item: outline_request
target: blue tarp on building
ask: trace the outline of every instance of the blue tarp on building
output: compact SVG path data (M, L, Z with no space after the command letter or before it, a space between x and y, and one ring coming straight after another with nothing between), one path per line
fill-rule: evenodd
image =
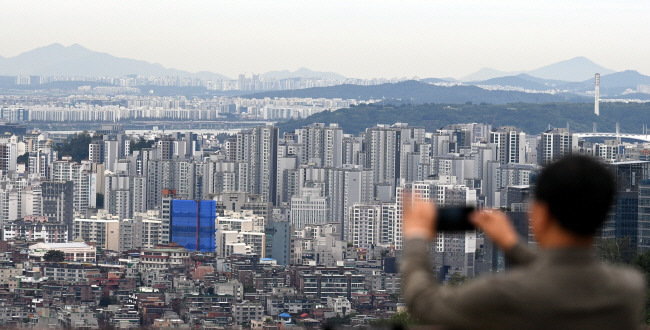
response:
M170 241L178 244L191 251L211 252L215 252L215 239L216 201L173 200L171 209L170 230Z

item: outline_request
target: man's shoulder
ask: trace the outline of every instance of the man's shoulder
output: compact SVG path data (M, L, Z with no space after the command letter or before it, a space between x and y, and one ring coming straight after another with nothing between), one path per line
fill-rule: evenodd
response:
M507 271L498 275L494 274L485 275L476 280L478 286L496 288L503 288L507 291L520 291L529 293L539 294L540 283L548 283L541 287L560 287L564 284L571 285L571 282L575 281L591 283L604 289L605 287L614 288L626 292L636 292L645 293L646 283L646 278L639 270L633 267L625 265L602 263L598 262L590 267L586 267L574 273L573 279L569 280L566 276L566 270L548 268L541 271L537 268L533 267L518 267ZM563 279L563 281L558 281L558 279Z
M646 279L644 275L638 269L628 265L615 264L607 263L602 263L601 268L605 274L622 287L630 288L632 290L638 291L646 287Z

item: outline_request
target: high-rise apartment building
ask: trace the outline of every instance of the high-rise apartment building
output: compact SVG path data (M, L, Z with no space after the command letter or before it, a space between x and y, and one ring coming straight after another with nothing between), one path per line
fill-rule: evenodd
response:
M555 128L555 129L544 132L541 135L540 147L538 151L538 164L544 166L545 166L558 159L574 152L578 147L578 141L567 128Z
M92 171L91 163L85 160L80 163L75 162L68 156L64 156L62 160L53 162L52 167L52 181L72 181L74 186L74 193L73 202L74 212L84 214L88 208L96 208L97 180L97 174Z
M497 159L501 164L516 163L524 164L526 159L526 151L525 147L526 137L525 133L510 126L504 126L497 129L493 129L490 133L490 143L496 144L497 148Z
M269 202L276 204L278 202L276 197L277 161L277 153L279 134L278 128L272 125L267 125L254 128L248 131L241 132L237 134L236 150L236 161L248 163L248 167L246 175L249 187L245 191L262 195L262 201Z
M365 167L373 170L373 182L395 186L398 184L399 174L400 148L402 141L402 132L400 129L386 125L378 125L378 126L366 129L364 136L363 150L365 154Z
M370 249L379 244L380 240L380 234L382 215L382 207L378 204L355 204L350 207L348 224L349 223L348 235L349 239L355 247L366 249Z
M342 239L348 239L348 223L350 207L356 203L369 203L374 200L374 189L373 172L358 165L350 165L346 164L339 168L328 170L327 195L329 197L331 222L333 222L341 224L341 229Z
M10 171L15 171L17 163L16 160L18 156L17 145L15 142L10 142L8 143L0 144L0 173L6 174Z
M316 162L317 166L339 168L343 163L343 131L336 123L329 126L321 123L316 123L296 130L297 141L300 146L300 162L303 164Z
M295 228L300 229L309 224L324 224L331 221L328 203L328 198L323 196L321 188L304 188L301 196L294 196L291 200L291 223Z
M42 215L45 216L50 217L50 221L65 223L68 228L68 239L72 241L74 213L74 183L71 181L47 181L42 183L41 187L43 208L42 209Z

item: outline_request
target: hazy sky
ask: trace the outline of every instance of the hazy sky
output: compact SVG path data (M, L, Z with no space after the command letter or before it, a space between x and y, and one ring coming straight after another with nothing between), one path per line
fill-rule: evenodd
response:
M213 1L10 1L0 0L0 56L10 57L31 49L57 42L67 46L76 43L97 51L107 52L113 55L160 63L165 66L191 71L209 70L233 77L242 72L259 72L305 67L321 71L334 71L349 77L461 77L484 67L511 70L533 69L544 65L578 56L585 56L599 64L614 70L635 69L650 75L650 3L646 0L561 0L533 0L365 1L284 1L280 0L248 1L241 0Z

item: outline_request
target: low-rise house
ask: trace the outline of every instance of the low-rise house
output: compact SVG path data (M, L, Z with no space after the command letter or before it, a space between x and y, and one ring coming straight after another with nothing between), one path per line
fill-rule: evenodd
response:
M157 248L151 249L142 249L140 256L140 260L139 265L140 269L159 269L166 270L175 267L187 268L191 263L190 252L182 246L159 246Z
M354 311L349 300L342 296L336 297L327 297L327 306L337 313L337 315L342 317L354 312Z

